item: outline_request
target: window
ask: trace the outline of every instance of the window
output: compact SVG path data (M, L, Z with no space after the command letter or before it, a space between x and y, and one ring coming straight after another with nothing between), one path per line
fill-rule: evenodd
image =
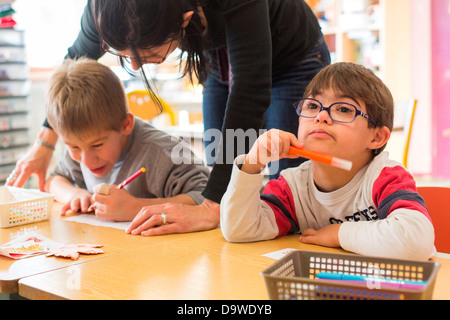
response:
M16 12L13 17L18 23L17 28L25 31L25 41L28 65L32 68L50 68L61 64L67 52L67 48L71 46L79 33L81 18L87 0L17 0L12 4Z

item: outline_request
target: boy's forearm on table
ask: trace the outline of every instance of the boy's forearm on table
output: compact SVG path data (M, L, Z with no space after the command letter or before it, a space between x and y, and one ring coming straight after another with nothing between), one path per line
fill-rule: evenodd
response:
M59 176L53 176L46 181L45 187L46 191L55 195L55 200L61 203L66 203L71 200L74 195L78 190L75 186L70 183L66 178Z
M401 210L397 210L397 212L392 212L388 218L374 221L360 221L357 223L343 223L339 231L339 240L343 249L360 254L370 255L380 255L405 259L421 260L429 258L433 250L434 235L432 225L427 218L420 213L412 210L407 211Z
M137 201L137 206L141 207L154 205L168 203L173 203L191 205L196 205L196 202L189 196L185 194L180 194L173 197L163 198L138 198Z

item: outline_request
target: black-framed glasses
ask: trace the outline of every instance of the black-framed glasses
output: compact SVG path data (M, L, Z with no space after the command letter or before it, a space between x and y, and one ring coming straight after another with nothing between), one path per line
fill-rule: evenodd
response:
M324 110L327 111L330 117L334 121L344 123L352 123L358 116L362 116L375 126L378 126L377 122L366 114L361 111L355 106L349 103L343 102L337 102L332 104L328 107L324 107L321 102L315 99L306 98L300 100L294 104L297 113L300 117L307 118L316 118L319 113Z
M104 51L124 59L132 59L131 55L126 55L121 53L107 44L105 41L102 41L102 48ZM170 51L174 38L172 38L170 42L167 42L169 45L166 52L164 56L160 56L156 54L153 55L140 57L141 60L144 61L153 59L157 58L163 60L161 61L165 61L167 57L171 52ZM162 47L164 44L160 46Z

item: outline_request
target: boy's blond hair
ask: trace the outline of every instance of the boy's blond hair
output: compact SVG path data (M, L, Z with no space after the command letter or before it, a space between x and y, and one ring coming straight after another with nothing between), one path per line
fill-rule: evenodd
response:
M340 62L328 66L320 71L306 88L304 97L316 96L325 89L331 89L335 92L364 102L369 116L377 122L379 127L386 126L391 132L393 127L394 107L394 101L391 92L379 77L377 77L373 71L361 65L345 62ZM386 145L375 151L376 154L382 151ZM372 123L368 122L369 127L373 127Z
M54 72L49 81L46 97L46 106L47 120L53 129L59 134L70 134L83 135L104 130L120 131L128 112L127 100L122 83L110 68L95 61L87 58L80 58L76 60L68 60Z

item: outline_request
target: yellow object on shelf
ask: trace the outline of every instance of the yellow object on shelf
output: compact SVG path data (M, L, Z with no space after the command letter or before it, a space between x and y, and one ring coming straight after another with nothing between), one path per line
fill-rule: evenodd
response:
M170 119L171 125L175 125L175 115L168 104L164 100L160 98L152 97L148 91L144 90L135 90L127 93L128 104L130 112L136 116L144 120L151 120L160 115L164 113L168 114ZM159 100L162 108L162 111L159 105L155 102L155 98Z

